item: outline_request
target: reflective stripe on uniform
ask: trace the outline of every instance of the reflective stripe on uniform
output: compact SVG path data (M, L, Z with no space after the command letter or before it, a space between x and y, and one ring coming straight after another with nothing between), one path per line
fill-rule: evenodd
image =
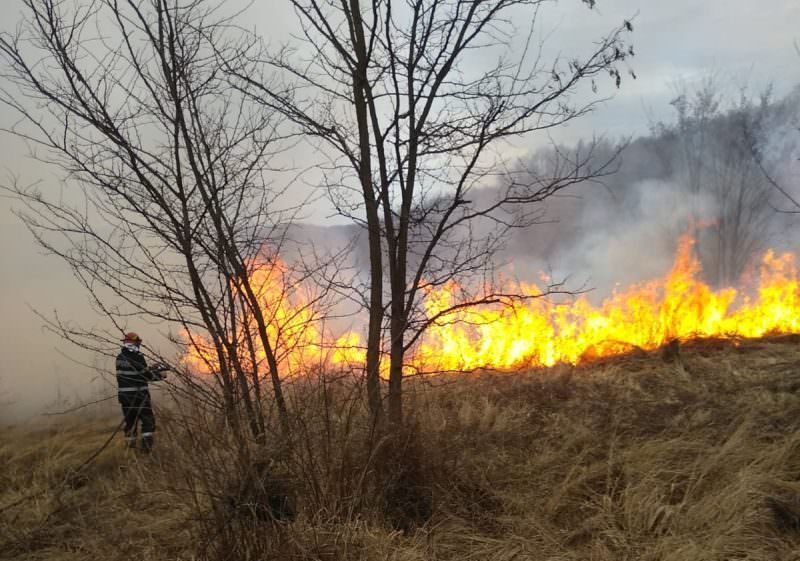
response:
M140 386L136 387L119 388L117 391L121 393L126 392L131 392L144 391L148 389L148 386Z
M148 437L152 437L154 434L154 432L144 432L140 435L144 438Z

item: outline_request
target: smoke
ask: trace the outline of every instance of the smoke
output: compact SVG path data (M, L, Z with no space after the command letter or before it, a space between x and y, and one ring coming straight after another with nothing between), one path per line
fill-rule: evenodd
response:
M661 276L671 267L678 237L687 227L693 216L706 215L712 204L704 196L692 197L681 196L680 186L674 182L658 179L647 179L630 186L625 200L617 201L610 197L593 197L593 203L584 205L580 219L584 233L569 247L563 248L563 257L555 271L559 275L587 274L586 284L603 296L615 288Z
M0 224L0 236L20 240L19 251L6 251L0 257L0 290L3 294L3 321L0 327L0 348L2 352L2 366L0 370L0 423L24 420L43 412L59 410L84 399L97 395L104 385L90 365L102 359L76 349L43 327L44 322L33 310L49 316L57 309L61 315L77 323L92 325L98 319L88 306L85 294L56 257L39 259L32 267L32 259L22 251L30 251L27 245L20 242L30 235L20 224ZM27 267L19 266L25 260Z
M592 289L592 300L599 300L618 287L663 276L672 265L679 235L691 230L695 233L705 281L716 287L736 285L768 246L779 250L796 249L798 241L797 215L777 214L776 207L800 211L769 182L765 170L793 197L800 193L800 87L783 99L773 102L763 98L757 101L746 100L708 112L692 105L719 96L715 90L689 93L685 115L678 115L675 122L658 124L651 135L633 140L622 153L619 170L601 184L575 185L566 195L547 201L546 223L514 233L502 257L520 279L532 280L542 270L557 281L566 279L565 289ZM744 127L753 127L757 134L755 151L750 150ZM753 152L762 155L763 170Z
M575 197L548 206L548 215L553 221L516 233L501 258L512 265L514 275L523 280L536 280L543 271L552 281L563 282L566 290L590 290L590 300L596 301L608 295L616 288L663 276L672 266L678 237L686 231L694 216L709 216L712 203L703 195L692 197L683 195L680 185L673 181L660 179L645 179L626 187L626 197L620 200L607 190L594 187L581 193L581 186L575 188Z

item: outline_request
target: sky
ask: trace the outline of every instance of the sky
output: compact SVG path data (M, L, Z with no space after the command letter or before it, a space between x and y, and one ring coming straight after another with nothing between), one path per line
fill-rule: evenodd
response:
M568 143L596 134L618 137L645 134L653 121L669 119L677 83L694 83L712 74L733 90L743 85L757 91L772 83L778 96L800 83L800 57L796 46L800 41L800 1L796 0L639 0L598 0L596 9L590 12L581 0L564 0L550 4L540 21L541 30L550 36L548 48L552 54L576 52L625 19L632 19L634 28L632 39L637 56L629 62L639 79L626 79L618 91L606 86L601 93L609 98L593 114L554 133L555 140ZM97 321L88 311L87 300L65 265L54 257L43 255L12 211L16 203L0 197L0 387L0 412L4 403L14 405L6 410L37 412L68 396L86 396L95 373L65 358L75 351L46 330L34 309L49 315L56 311L63 318L83 323ZM4 182L15 176L29 182L40 181L44 189L58 189L57 173L26 157L27 148L15 137L0 133L0 177ZM275 44L290 39L295 26L293 14L284 0L255 0L244 21ZM18 26L22 0L0 0L0 29L6 31ZM0 128L12 125L16 117L5 107L0 105ZM326 211L318 208L310 217L319 224L325 224ZM537 147L535 139L515 148L522 152Z

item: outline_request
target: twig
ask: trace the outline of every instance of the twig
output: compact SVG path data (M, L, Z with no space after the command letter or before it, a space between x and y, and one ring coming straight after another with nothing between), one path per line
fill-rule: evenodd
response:
M43 416L54 416L67 414L75 412L90 406L94 405L116 398L117 394L115 393L114 395L108 396L98 400L90 402L71 408L60 411L54 412L42 413Z

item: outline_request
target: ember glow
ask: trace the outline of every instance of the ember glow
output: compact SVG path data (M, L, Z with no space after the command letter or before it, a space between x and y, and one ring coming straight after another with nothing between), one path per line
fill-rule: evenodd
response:
M672 270L663 278L637 284L613 294L595 307L585 295L566 301L556 302L543 294L539 286L522 284L507 287L503 292L524 294L531 297L508 305L494 305L460 309L442 317L430 327L409 359L409 373L472 370L481 368L511 370L565 363L575 364L588 359L624 353L634 348L655 349L675 338L712 337L751 337L800 331L800 298L794 254L777 255L769 250L761 259L757 285L739 290L731 288L716 291L700 280L700 264L693 251L694 239L686 234L680 240ZM290 299L278 306L283 318L297 317L293 338L280 346L286 350L282 359L292 373L313 361L337 368L362 364L364 354L358 333L347 333L331 338L313 323L313 314L307 300L302 302L303 314ZM423 303L427 316L432 317L457 304L458 286L452 285L428 292ZM287 292L282 279L268 275L257 281L267 283L263 291L270 301ZM201 371L209 371L196 356L188 356L189 363Z

